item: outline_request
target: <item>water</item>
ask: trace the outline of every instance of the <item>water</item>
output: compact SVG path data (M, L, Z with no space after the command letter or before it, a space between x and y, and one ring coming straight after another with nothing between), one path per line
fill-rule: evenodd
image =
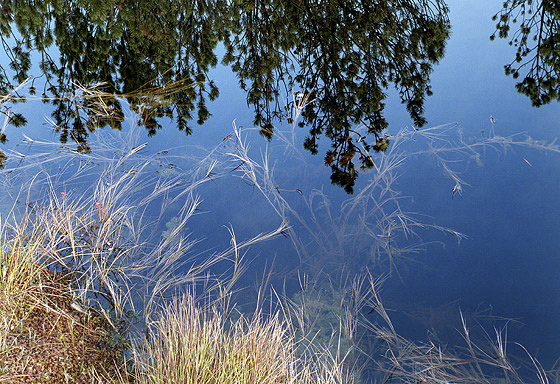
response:
M513 153L498 155L488 152L481 168L473 160L461 175L469 184L462 196L450 199L452 184L439 177L440 170L421 165L410 174L405 174L402 183L408 187L417 207L424 207L436 222L466 233L470 238L457 246L449 245L444 248L430 252L421 258L425 265L413 265L402 279L406 282L398 294L403 299L424 303L454 304L464 308L478 309L491 308L493 315L516 319L525 325L509 324L509 340L517 339L551 365L559 355L559 335L555 328L560 316L558 273L560 266L557 260L559 207L556 201L559 163L558 155L523 149L514 149ZM556 118L558 105L554 104L538 109L532 108L527 98L513 91L515 81L503 75L504 57L512 57L512 49L503 41L489 43L488 36L494 31L494 22L479 15L492 15L500 6L491 2L450 2L453 31L445 56L432 77L435 94L428 100L427 113L429 122L436 123L452 120L459 122L466 134L488 134L491 127L490 116L496 117L495 134L504 135L520 132L546 140L557 138L558 122Z
M487 326L508 324L508 339L521 343L549 369L560 355L560 335L556 326L560 321L560 265L558 261L560 205L557 198L560 174L560 153L518 146L506 151L501 145L498 152L489 147L451 156L449 165L465 183L461 193L453 194L455 182L431 155L412 157L398 170L399 176L393 187L409 198L402 200L402 209L427 216L418 216L423 223L448 227L469 236L459 242L450 234L423 228L416 228L424 245L423 250L397 262L392 277L384 284L383 295L387 309L392 309L397 330L414 340L424 340L430 329L445 343L461 343L459 308L474 327L477 321ZM433 96L426 98L425 113L429 127L457 122L449 137L457 142L461 134L468 143L498 135L508 136L523 132L535 139L551 142L558 136L558 102L537 109L532 107L529 98L514 91L515 81L503 74L503 67L515 52L503 41L489 42L495 26L490 17L501 8L501 2L449 0L452 31L444 57L431 75ZM237 177L234 171L207 184L200 190L205 200L201 207L205 213L194 218L188 229L194 237L207 238L196 250L218 250L228 246L230 239L226 226L232 225L241 240L274 228L282 221L257 188ZM349 197L342 189L329 183L330 170L323 166L323 151L315 157L301 148L305 131L296 127L294 135L296 149L291 151L276 136L269 144L254 130L243 131L251 145L253 158L259 160L266 150L275 166L276 192L310 224L310 218L304 200L314 189L322 191L330 200L334 218L341 213L336 208ZM194 126L190 136L178 131L170 119L162 119L163 130L151 138L142 130L137 131L139 143L149 143L142 153L146 155L182 145L199 146L208 149L221 146L225 154L231 147L232 121L238 126L253 126L253 113L230 68L219 64L207 76L215 80L221 91L220 98L206 104L213 115L200 126ZM279 276L274 283L279 284L283 277L294 278L299 259L288 237L281 237L254 247L248 257L255 258L241 283L254 286L254 277L274 260ZM25 128L6 127L10 147L17 144L22 133L35 138L57 139L45 125L42 115L49 113L47 108L37 114L38 100L15 107L30 120ZM367 246L354 245L346 238L333 257L319 264L328 271L346 263L348 270L360 270L359 261L367 258ZM394 91L390 91L385 114L391 135L413 124ZM322 257L320 248L293 215L288 216L304 244L310 244L309 257ZM358 195L375 173L371 169L358 177L354 194ZM328 241L330 226L323 209L317 219ZM425 150L427 143L420 138L405 145L410 151ZM277 122L277 128L291 138L291 124ZM406 245L415 242L401 234L393 241ZM321 228L312 227L312 233L320 234ZM297 293L297 283L287 286ZM132 116L124 122L134 126ZM328 149L323 139L320 150ZM203 153L191 148L179 150ZM345 230L351 233L352 221ZM317 265L307 270L316 273ZM190 164L177 164L188 169Z

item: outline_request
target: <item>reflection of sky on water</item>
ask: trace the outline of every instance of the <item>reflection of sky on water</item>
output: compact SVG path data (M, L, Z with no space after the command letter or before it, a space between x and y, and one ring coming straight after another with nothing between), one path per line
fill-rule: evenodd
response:
M473 160L460 176L471 186L464 187L464 195L451 199L452 181L441 177L443 171L426 164L409 164L401 180L401 185L406 194L414 196L414 207L432 216L434 222L462 231L470 237L458 247L450 243L444 248L432 247L430 252L420 258L425 265L412 265L403 272L404 287L395 284L400 299L435 306L457 301L461 308L470 310L492 308L492 315L515 318L526 324L520 328L514 322L509 325L509 339L522 342L538 355L548 368L560 355L560 336L556 328L560 318L560 265L558 261L560 208L557 197L560 184L560 154L517 148L514 153L498 156L492 151L487 151L483 167L478 167ZM514 54L505 40L488 41L495 25L489 18L500 9L500 2L479 2L450 1L453 31L444 58L432 75L434 95L427 100L426 115L430 125L457 120L467 137L480 135L482 130L487 134L491 127L489 117L496 117L495 134L504 136L525 132L535 138L551 141L558 136L560 125L558 121L558 102L534 110L526 97L515 92L513 78L503 75L503 67ZM391 105L391 116L397 115L395 107ZM408 124L401 120L395 124Z
M410 316L403 316L400 331L413 337L423 337L429 324L419 312L418 304L426 308L444 306L449 303L470 313L491 308L492 315L518 319L527 325L520 328L516 323L510 324L509 339L524 343L548 368L560 354L560 338L556 326L560 321L560 264L556 257L559 248L560 208L557 199L560 163L560 154L544 153L531 149L516 149L514 154L498 155L490 149L482 159L484 167L479 167L474 159L457 166L467 184L461 196L450 197L454 184L434 162L425 157L408 160L397 185L405 195L414 197L405 203L409 210L429 215L424 221L450 227L469 236L459 244L449 236L429 232L423 235L426 241L446 241L444 248L439 244L428 245L428 251L414 256L419 263L410 262L399 265L402 281L395 279L387 283L385 290L388 308L400 309ZM497 119L494 128L496 134L506 136L523 131L538 139L553 140L560 130L558 102L538 109L532 108L528 99L514 91L514 81L503 74L503 66L514 55L504 39L491 43L488 38L494 27L491 17L501 6L500 2L454 0L450 2L453 33L444 58L432 75L433 96L426 100L426 115L430 126L457 121L467 137L474 138L489 134L491 115ZM226 225L232 224L241 239L273 228L280 221L256 190L241 180L230 175L203 186L203 215L197 216L190 227L196 237L207 237L201 248L220 249L227 245L229 240ZM221 94L217 101L208 104L212 117L202 126L195 126L191 136L187 137L172 126L149 139L142 130L138 142L150 142L147 151L156 151L192 143L207 148L215 147L230 133L233 119L240 126L250 127L252 119L243 95L229 69L219 66L209 76L216 79ZM301 189L306 195L314 188L323 189L336 202L347 198L343 191L330 185L328 169L321 166L323 158L301 151L308 164L302 168L297 162L287 160L280 142L275 139L270 145L276 164L277 181L286 189ZM257 272L262 270L265 258L277 256L276 264L279 269L295 260L287 240L281 239L259 246L252 255L261 254L252 265ZM38 102L18 106L30 120L25 133L57 140L57 135L47 133L42 115L35 112ZM386 114L392 134L411 123L403 106L394 98L388 103ZM249 137L256 157L260 157L264 141L255 131ZM449 312L441 310L432 314L432 325L449 318ZM295 207L304 208L297 193L283 192ZM9 126L7 133L12 145L18 142L18 129ZM370 176L364 173L356 185L361 186ZM303 133L297 131L300 148ZM249 271L248 282L256 273ZM455 321L459 327L458 312Z

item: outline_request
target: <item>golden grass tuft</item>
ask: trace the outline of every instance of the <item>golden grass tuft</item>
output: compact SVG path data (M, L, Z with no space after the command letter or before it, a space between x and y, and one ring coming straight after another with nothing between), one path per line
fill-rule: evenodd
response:
M344 376L344 370L334 357L325 355L301 353L300 343L306 342L296 340L295 334L289 324L279 318L279 312L272 316L265 316L259 311L249 316L241 315L234 319L214 307L204 306L197 302L192 295L186 294L179 298L175 298L171 303L164 305L154 321L147 327L146 342L136 346L134 353L135 365L137 369L135 376L137 382L146 384L179 383L216 384L220 383L241 384L258 383L265 384L288 383L342 383L351 382L350 377Z

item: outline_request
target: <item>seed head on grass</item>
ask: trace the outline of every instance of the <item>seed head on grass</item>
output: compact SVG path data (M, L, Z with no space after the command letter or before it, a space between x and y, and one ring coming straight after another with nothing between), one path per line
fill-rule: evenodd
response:
M220 383L241 384L258 383L262 384L297 383L342 383L337 372L340 367L327 359L321 363L298 352L298 343L288 324L280 319L278 314L266 317L259 311L249 316L240 315L236 320L225 316L223 312L197 302L192 295L186 294L179 298L175 298L169 305L164 305L154 321L149 325L146 342L136 345L134 354L136 366L141 368L136 371L136 380L141 383L151 384L168 383L183 383L216 384Z

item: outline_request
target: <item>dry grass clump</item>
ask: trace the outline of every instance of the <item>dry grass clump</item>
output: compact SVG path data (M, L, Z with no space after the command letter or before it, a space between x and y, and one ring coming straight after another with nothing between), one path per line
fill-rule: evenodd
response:
M4 240L1 246L0 255L0 382L13 383L70 383L111 382L117 371L117 366L122 354L111 342L112 329L104 317L95 312L87 310L78 311L73 297L68 288L70 280L66 274L52 272L45 264L41 263L37 239L24 240L20 235L10 241Z
M339 382L343 371L334 358L320 362L319 358L296 356L293 334L287 325L276 317L242 317L233 323L223 312L194 307L194 301L176 299L173 304L161 304L170 292L187 287L201 287L207 293L219 291L220 296L229 298L235 282L244 270L246 249L256 243L281 235L286 228L285 222L271 231L238 242L231 227L231 246L221 252L213 252L206 256L192 251L197 240L189 240L184 230L202 200L193 192L198 186L211 180L209 176L216 164L210 156L201 160L187 177L183 172L153 178L154 159L139 154L144 145L133 143L125 151L108 147L107 156L73 158L74 154L38 154L35 158L41 160L41 172L26 160L4 174L25 179L19 190L27 190L24 214L19 216L14 210L9 214L20 224L0 229L5 245L12 245L2 264L3 279L2 298L14 306L3 305L0 315L2 349L0 382L93 382L157 382L173 382L174 377L187 377L200 383L199 372L191 367L206 368L205 374L217 383L228 382ZM144 340L133 340L136 366L130 375L122 364L121 344L115 342L131 336L128 329L119 329L120 320L131 310L147 321L151 344L144 345ZM162 223L168 209L174 209L175 223L161 235ZM218 263L225 264L224 275L214 276L209 268ZM26 139L36 149L50 145ZM64 156L72 157L61 167L55 165L64 161ZM52 176L51 163L58 174ZM153 316L159 319L153 323L148 321ZM24 177L29 170L36 174Z
M199 260L196 271L176 272L189 258L189 250L193 243L182 237L182 230L200 202L192 192L207 173L194 173L191 180L172 178L160 179L148 178L143 171L151 159L136 158L139 146L135 144L132 149L112 152L106 157L76 159L73 153L65 154L69 159L57 153L36 155L3 172L2 176L14 183L21 179L20 190L27 190L27 197L23 200L20 193L13 199L24 202L23 213L18 212L16 204L7 214L15 225L0 227L0 273L0 382L65 383L102 383L120 380L122 351L129 336L125 324L135 308L133 301L142 304L143 299L161 295L170 285L196 281L196 273L203 273L214 259ZM166 204L172 204L180 199L184 204L175 215L180 219L172 233L164 238L156 231L158 219L144 214L152 203L162 215ZM35 148L50 144L30 141ZM134 300L131 287L136 284ZM56 163L54 172L48 166ZM29 170L35 174L27 176Z
M345 375L343 367L331 356L317 354L313 356L299 351L301 341L297 342L289 324L279 319L278 312L273 316L266 317L259 311L250 316L239 315L236 320L214 307L204 306L196 302L192 295L186 294L163 307L154 321L149 324L146 334L147 342L137 346L134 353L137 382L154 384L159 383L238 384L260 383L264 384L283 383L342 383L351 382L350 376Z

